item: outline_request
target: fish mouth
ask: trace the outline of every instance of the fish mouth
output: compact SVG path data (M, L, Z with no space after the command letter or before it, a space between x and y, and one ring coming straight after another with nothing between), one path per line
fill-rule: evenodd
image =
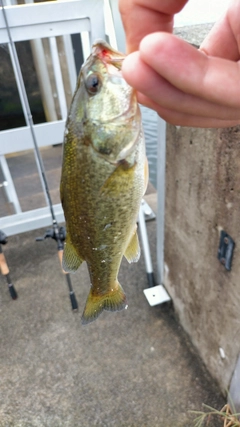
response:
M106 66L107 67L108 65L112 65L120 71L122 67L122 63L126 56L122 53L116 50L109 45L106 41L99 39L100 40L96 40L92 47L92 57L96 57L102 61Z
M90 56L87 60L88 69L90 69L96 60L101 62L103 64L112 80L116 80L120 79L126 83L121 73L122 63L126 56L126 55L116 50L109 45L106 41L101 39L97 39L94 43L92 47L92 51ZM118 121L120 119L125 120L134 116L135 116L138 107L137 102L135 99L135 90L131 87L131 94L129 94L129 101L128 105L125 110L120 113L114 117L101 121L101 124L106 124L112 122Z
M89 69L97 61L102 63L112 81L117 81L121 79L124 83L121 83L129 87L128 98L128 102L123 111L113 117L106 118L99 121L95 118L91 120L97 125L105 126L109 123L121 126L127 120L136 117L137 123L140 119L140 113L138 103L137 103L135 90L126 83L121 73L122 63L126 56L113 48L104 40L96 40L92 47L92 51L89 60ZM141 129L135 133L134 138L124 147L117 153L111 153L103 152L93 145L93 149L97 152L98 156L102 157L107 162L115 166L120 165L132 153L140 135Z

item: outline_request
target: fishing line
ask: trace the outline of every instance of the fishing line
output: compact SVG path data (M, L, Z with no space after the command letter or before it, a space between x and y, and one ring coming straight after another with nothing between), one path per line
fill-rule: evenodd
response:
M53 230L47 230L43 238L36 238L37 241L50 237L56 240L58 248L59 257L61 262L63 247L63 243L65 239L65 231L63 227L59 227L56 219L50 194L49 188L46 177L45 170L41 155L38 146L34 128L34 124L31 112L25 87L19 61L18 56L15 45L12 38L11 33L3 0L0 0L0 4L2 8L3 15L9 40L9 49L15 74L17 76L17 80L19 93L22 103L24 115L26 123L30 130L34 147L36 159L40 173L41 173L42 182L48 204L51 214L52 218ZM69 290L69 294L73 311L78 309L78 304L72 287L70 278L68 273L66 273L66 278Z
M29 126L34 146L41 173L42 178L44 185L50 209L54 224L56 220L53 208L50 194L43 163L39 150L34 129L34 125L30 108L23 79L21 70L16 49L14 42L13 42L4 5L2 0L0 1L2 7L3 15L8 35L10 45L11 49L11 53L13 58L15 71L17 75L20 88L20 95L22 99L24 107L24 113L25 119L27 126Z

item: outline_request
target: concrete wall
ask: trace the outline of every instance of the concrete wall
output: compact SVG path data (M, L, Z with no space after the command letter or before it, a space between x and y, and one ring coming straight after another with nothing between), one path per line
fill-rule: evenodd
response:
M167 125L166 178L165 246L165 260L166 266L165 285L172 298L181 323L190 336L211 374L219 383L223 392L228 388L240 350L240 194L240 127L218 130L186 128L179 128ZM229 233L236 243L231 272L227 271L217 258L220 229ZM224 350L225 358L221 358L220 347Z

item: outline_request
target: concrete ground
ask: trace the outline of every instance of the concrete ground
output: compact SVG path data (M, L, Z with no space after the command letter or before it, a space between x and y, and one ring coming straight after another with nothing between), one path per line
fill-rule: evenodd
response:
M195 415L190 412L201 410L203 402L220 410L225 401L217 386L208 373L175 317L173 308L168 304L162 306L150 307L142 291L147 285L143 255L137 264L129 264L124 260L120 270L119 279L128 297L128 309L118 313L105 312L92 324L81 326L80 319L90 287L88 272L85 263L71 279L79 305L79 313L71 312L66 281L59 264L56 245L53 239L35 243L35 238L44 234L44 229L9 237L8 243L3 249L9 265L12 279L19 296L15 302L11 300L4 276L0 277L0 427L136 427L193 427ZM154 268L156 272L156 220L147 222L148 232ZM145 198L156 211L156 193L150 190ZM221 427L223 422L211 419L209 426Z

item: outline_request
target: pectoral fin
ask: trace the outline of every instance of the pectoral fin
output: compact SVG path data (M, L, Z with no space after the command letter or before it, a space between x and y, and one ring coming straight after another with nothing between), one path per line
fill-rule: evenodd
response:
M62 263L62 267L64 271L70 273L74 273L80 266L83 261L79 255L78 255L67 234L66 242L64 248Z
M124 255L127 260L129 263L136 262L139 260L141 251L140 248L137 232L137 226L135 226L133 235L125 251Z

